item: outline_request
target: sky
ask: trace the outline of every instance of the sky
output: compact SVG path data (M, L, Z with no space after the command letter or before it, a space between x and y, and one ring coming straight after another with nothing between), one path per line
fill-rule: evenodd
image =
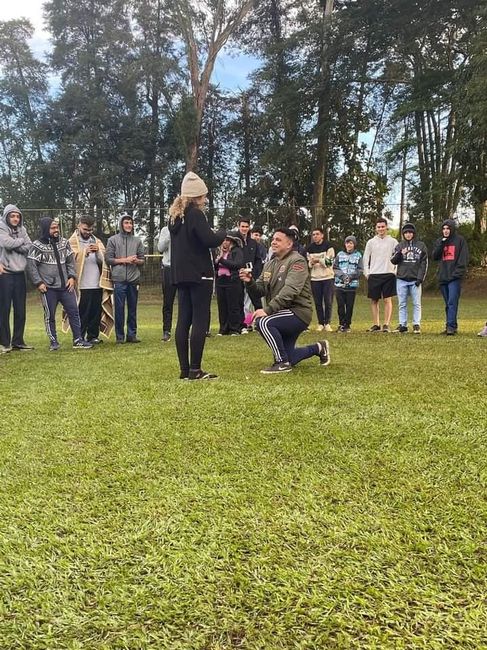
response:
M49 50L49 34L45 31L44 26L42 7L44 0L16 0L9 2L1 0L0 5L0 20L8 20L23 17L28 18L36 29L31 43L31 47L35 55L42 59ZM222 89L234 90L247 88L249 84L248 74L257 67L258 62L256 58L250 56L240 55L236 57L224 51L218 58L214 70L212 81Z

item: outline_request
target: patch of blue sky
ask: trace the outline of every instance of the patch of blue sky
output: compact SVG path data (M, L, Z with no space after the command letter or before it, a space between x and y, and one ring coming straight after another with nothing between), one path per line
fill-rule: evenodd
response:
M250 76L259 66L261 62L257 57L241 53L237 53L226 51L222 51L217 58L211 81L215 85L219 86L223 90L227 90L234 91L247 89L251 84Z

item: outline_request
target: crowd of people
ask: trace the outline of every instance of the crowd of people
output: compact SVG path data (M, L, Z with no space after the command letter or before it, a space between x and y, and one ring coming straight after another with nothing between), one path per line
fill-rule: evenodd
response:
M180 193L169 209L169 223L161 230L157 247L162 256L162 341L171 341L174 303L177 294L178 314L175 337L181 379L208 380L217 376L202 369L203 351L210 327L211 296L216 292L220 336L239 336L257 330L272 352L272 363L260 371L265 374L288 372L301 361L316 355L322 367L330 364L330 346L326 338L302 347L295 347L300 334L309 329L314 305L318 332L330 332L334 296L338 307L339 334L351 332L355 299L361 275L365 276L373 323L367 331L405 333L421 334L421 290L428 270L428 248L418 239L414 223L403 224L400 242L390 235L386 218L377 219L375 236L368 240L362 256L353 233L345 237L343 249L336 252L322 228L313 229L309 246L301 246L297 225L275 229L268 252L262 241L262 229L252 227L249 219L241 217L235 231L212 230L204 213L208 187L198 175L190 171L183 179ZM141 267L145 261L143 241L135 235L133 218L128 214L121 215L118 233L109 238L106 245L94 234L94 218L82 216L69 240L61 236L58 221L46 216L40 220L38 238L32 242L23 224L21 210L11 203L5 207L0 225L0 353L34 349L25 340L27 275L40 294L50 352L60 349L56 325L57 304L62 305L62 330L72 329L73 348L87 350L102 342L100 334L108 338L114 328L116 344L139 344L137 332L137 306ZM458 330L458 309L462 283L467 270L469 253L465 239L457 232L455 221L446 219L430 255L438 264L438 281L445 305L445 335L454 336ZM392 331L393 296L398 296L398 326ZM478 336L487 337L487 323ZM409 319L409 302L413 309Z

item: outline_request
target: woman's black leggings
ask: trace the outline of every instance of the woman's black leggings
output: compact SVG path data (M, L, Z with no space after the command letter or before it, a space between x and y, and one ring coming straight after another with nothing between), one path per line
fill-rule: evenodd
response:
M178 317L175 335L176 346L182 377L188 376L189 369L200 370L206 336L210 323L210 307L213 288L213 280L202 280L201 283L178 284ZM190 329L192 333L188 344Z

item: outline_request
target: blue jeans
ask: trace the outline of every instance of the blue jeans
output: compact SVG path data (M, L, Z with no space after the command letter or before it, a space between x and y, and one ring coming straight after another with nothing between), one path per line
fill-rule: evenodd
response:
M456 279L444 284L440 284L440 288L445 304L446 322L446 326L456 331L458 328L457 317L459 300L461 292L461 279Z
M138 286L127 282L114 282L115 322L116 341L123 341L125 338L124 332L125 308L125 302L127 302L127 339L135 338L137 331L137 314Z
M307 328L307 324L296 316L291 310L285 309L270 315L255 320L256 329L262 336L271 349L276 362L290 362L292 367L303 360L315 355L319 355L319 348L317 344L310 345L298 348L295 348L296 341L300 334Z
M413 307L413 317L412 321L414 325L420 325L421 321L421 297L422 293L421 284L418 288L413 281L403 280L397 277L396 284L396 288L398 300L399 314L399 324L405 326L408 324L408 299L410 296Z

